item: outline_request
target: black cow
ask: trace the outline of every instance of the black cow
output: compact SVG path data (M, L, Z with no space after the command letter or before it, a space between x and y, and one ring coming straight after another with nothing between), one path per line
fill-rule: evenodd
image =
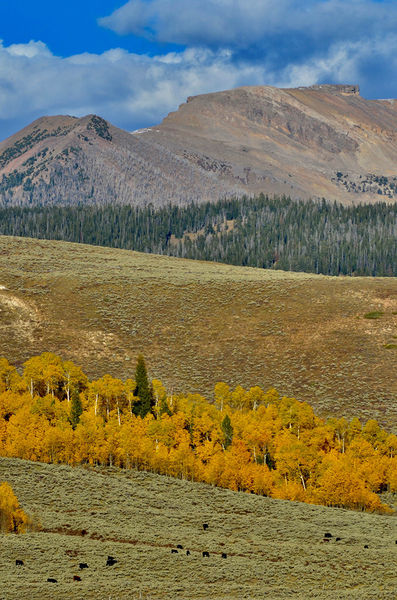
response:
M331 538L334 536L330 533L325 533L324 536L324 538Z
M221 559L226 559L227 558L227 554L226 553L222 553L221 557L223 558Z
M109 558L106 563L106 566L114 566L118 561L114 559L110 560Z
M81 581L81 577L76 575L73 576L73 581L81 582L79 581Z
M79 563L79 566L80 570L85 569L87 569L88 568L88 564L86 563Z
M116 559L112 556L108 555L107 560L108 560L112 561Z
M205 551L203 551L202 554L203 557L209 557L209 552Z
M368 549L370 547L368 545L364 545L364 549Z
M15 562L16 566L24 566L24 562L22 560L18 559L17 558Z
M189 556L190 554L190 550L186 550L186 555Z
M179 549L183 549L183 546L180 544L179 543L176 547Z
M206 530L207 530L209 526L208 523L204 523L203 525L203 529Z
M335 541L337 542L341 540L340 536L339 538L338 536Z
M176 549L171 549L171 553L173 554L177 554L178 552L178 550Z
M53 578L47 578L47 582L53 583L57 583L57 580Z

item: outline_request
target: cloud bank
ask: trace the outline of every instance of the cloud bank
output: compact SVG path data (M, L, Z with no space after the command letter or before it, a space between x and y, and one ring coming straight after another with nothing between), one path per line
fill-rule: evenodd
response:
M95 112L119 126L130 130L155 124L185 100L187 96L246 85L270 85L289 87L319 83L359 83L365 97L397 97L397 2L378 2L374 0L328 1L311 0L301 3L290 0L215 0L131 0L110 16L100 19L100 24L124 35L132 34L161 42L180 44L180 51L152 56L135 54L119 48L99 54L85 53L64 58L54 55L43 41L32 41L27 44L0 45L0 140L43 114L71 114L79 116Z
M130 53L121 49L113 49L101 54L80 54L65 58L53 55L44 43L32 41L28 44L11 45L7 47L0 43L0 140L15 132L16 126L20 127L45 114L69 114L80 116L90 113L97 113L116 125L130 130L157 123L189 95L230 88L242 85L263 83L267 77L264 69L247 64L238 66L230 62L230 52L201 49L187 49L180 53L172 53L151 57Z

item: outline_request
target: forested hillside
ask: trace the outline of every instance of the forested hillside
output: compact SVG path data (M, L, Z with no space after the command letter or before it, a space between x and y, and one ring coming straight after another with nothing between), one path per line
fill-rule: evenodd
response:
M285 197L270 197L261 195L255 198L234 199L202 204L192 204L186 207L169 206L157 209L150 205L143 208L130 206L108 205L102 207L88 206L18 208L12 207L0 209L0 234L79 242L181 257L255 267L338 275L397 276L397 204L378 203L373 205L344 206L340 204L314 201L301 202Z
M234 389L222 382L215 384L215 404L210 404L199 394L169 395L160 380L149 381L143 356L138 357L134 379L120 380L108 374L90 382L80 367L51 353L44 353L27 360L22 377L4 357L0 361L0 452L2 456L56 463L106 465L140 469L272 497L361 510L391 512L390 508L381 502L377 492L397 492L397 436L385 432L373 418L363 425L358 419L330 418L326 421L317 417L310 406L293 398L281 397L274 388L266 391L255 385L248 390L238 386Z

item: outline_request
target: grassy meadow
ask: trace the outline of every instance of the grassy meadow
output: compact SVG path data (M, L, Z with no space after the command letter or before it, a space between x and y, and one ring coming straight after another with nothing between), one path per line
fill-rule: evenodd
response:
M214 384L221 380L232 385L275 387L279 392L311 403L320 415L357 416L364 420L375 418L389 429L395 429L397 422L397 282L394 278L329 277L310 274L263 270L144 254L129 251L67 243L0 236L0 353L18 367L31 356L50 351L77 362L90 377L99 377L108 372L122 379L133 376L137 353L144 352L151 376L162 380L169 392L196 391L211 397Z
M141 472L112 469L85 469L0 458L0 480L9 480L23 508L41 522L41 532L1 536L0 600L114 599L219 600L309 598L363 600L395 600L397 585L396 561L397 553L397 522L395 517L327 508L261 497ZM118 561L113 567L105 567L108 554ZM179 543L184 549L175 554L170 553ZM79 570L79 562L87 562L89 569ZM15 567L16 558L24 561L24 567ZM332 533L330 541L324 542L324 533ZM83 581L74 583L72 575L79 575ZM47 577L55 578L58 584L47 583ZM203 558L202 551L209 551L209 558ZM209 523L208 531L203 530L202 523Z

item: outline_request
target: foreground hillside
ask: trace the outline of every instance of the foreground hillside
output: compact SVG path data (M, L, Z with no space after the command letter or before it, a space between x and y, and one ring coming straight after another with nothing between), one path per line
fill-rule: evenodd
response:
M298 598L394 600L397 582L395 569L396 539L395 519L391 517L318 507L259 497L134 471L120 471L115 469L89 470L0 458L0 481L7 480L12 486L23 508L41 520L43 531L21 535L2 536L2 558L0 565L1 597L7 600L44 599L97 599L99 590L102 597L176 600L261 598L284 599L293 596ZM118 561L113 567L105 567L108 554ZM176 555L170 552L179 544L184 547ZM88 569L79 572L79 562L87 563ZM24 567L15 567L16 558L24 561ZM75 574L81 575L82 582L72 582ZM331 533L330 542L324 542L324 533ZM56 578L57 584L47 583L47 577ZM209 523L208 531L203 531L203 523ZM209 551L209 558L202 557L203 551Z
M169 391L187 390L210 394L216 381L224 381L231 385L274 387L281 393L309 401L320 415L357 416L364 420L375 418L390 429L397 425L396 386L397 350L396 346L397 284L394 278L339 278L227 266L68 243L0 237L0 353L18 365L43 351L52 351L83 366L89 377L98 377L107 372L124 379L133 375L135 357L141 351L147 357L150 375L162 380Z
M248 87L191 97L159 125L132 133L118 129L96 115L89 115L79 119L67 116L43 117L9 138L0 143L0 205L63 204L103 204L115 202L142 206L150 202L157 206L216 200L225 197L264 193L289 195L293 198L324 198L350 204L380 200L395 201L397 186L396 154L397 150L397 114L395 100L366 100L360 96L358 86L344 85L321 85L307 88L281 89L266 86Z

